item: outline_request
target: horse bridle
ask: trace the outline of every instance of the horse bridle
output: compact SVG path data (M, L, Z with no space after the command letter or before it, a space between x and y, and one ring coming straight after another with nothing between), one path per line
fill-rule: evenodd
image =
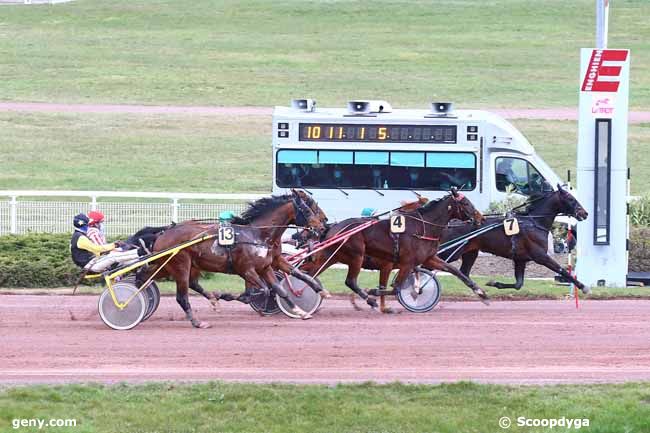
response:
M309 226L309 215L313 215L311 208L309 208L302 198L293 196L292 201L294 207L295 219L296 225L303 227L309 230L318 235L319 233L313 228Z

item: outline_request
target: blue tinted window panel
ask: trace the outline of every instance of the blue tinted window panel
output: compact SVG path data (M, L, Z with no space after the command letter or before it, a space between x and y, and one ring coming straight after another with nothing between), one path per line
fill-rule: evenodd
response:
M288 164L292 163L301 164L317 164L317 151L303 150L282 150L278 152L277 159L279 163Z
M353 151L320 151L318 160L320 164L353 164Z
M391 156L390 163L391 166L414 167L425 167L425 154L418 152L391 152Z
M434 153L427 153L426 158L426 167L443 168L475 168L476 162L475 154L471 153L445 152L438 152Z
M389 152L355 152L355 164L360 165L389 165Z

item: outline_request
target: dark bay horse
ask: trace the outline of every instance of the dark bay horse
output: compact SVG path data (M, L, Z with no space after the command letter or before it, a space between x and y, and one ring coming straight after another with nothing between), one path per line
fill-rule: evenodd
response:
M279 285L273 271L272 265L274 258L272 252L274 244L279 241L288 224L294 223L322 232L324 228L323 224L295 191L289 195L264 198L250 204L248 209L240 218L233 221L236 242L231 246L223 246L218 244L216 236L221 224L205 224L194 221L188 221L169 228L157 237L154 244L154 252L161 251L192 239L198 239L206 235L214 235L215 237L195 244L179 251L154 278L158 279L168 276L176 280L177 292L176 297L177 301L194 327L203 328L210 326L194 317L188 298L188 289L193 285L204 290L197 284L201 271L236 274L242 277L248 284L262 288L270 286L282 297L287 298L287 291ZM307 314L289 300L286 300L294 312L303 318L309 318ZM153 266L137 278L142 281L154 273L157 267ZM269 218L270 224L262 226L252 225L261 217ZM163 262L165 258L158 261Z
M415 267L435 256L440 240L441 234L451 219L481 221L483 217L466 197L452 189L451 193L441 199L432 201L412 211L399 212L405 216L406 227L404 233L397 236L390 233L389 220L384 220L352 236L344 245L337 244L312 256L312 260L305 262L301 268L312 275L326 269L334 263L343 263L349 265L345 284L375 309L377 305L375 299L358 286L357 279L366 256L379 263L382 268L388 269L387 276L393 268L398 268L399 272L396 277L393 286L398 289ZM443 261L434 259L437 266L455 274L483 300L487 300L487 295L480 287L457 270ZM370 218L351 218L331 226L324 239L328 239L343 231L367 222Z
M486 284L501 289L511 288L519 289L523 286L526 263L532 261L542 265L571 281L586 294L588 289L579 281L547 254L548 248L548 234L556 216L562 214L573 216L580 222L588 217L588 213L570 193L558 185L557 191L550 192L531 197L525 209L520 212L515 212L511 215L517 219L519 226L519 233L512 236L506 235L503 226L491 230L471 240L459 250L455 252L451 249L445 253L441 254L442 258L451 262L463 257L460 271L468 277L480 250L486 252L513 260L516 283L512 284L493 281ZM470 232L472 228L464 226L450 227L443 235L443 242L457 238ZM504 217L487 217L486 225L497 223L502 225ZM422 265L431 269L429 262Z

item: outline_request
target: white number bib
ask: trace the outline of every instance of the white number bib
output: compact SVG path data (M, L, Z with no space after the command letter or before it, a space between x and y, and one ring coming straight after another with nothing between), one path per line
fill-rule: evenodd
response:
M218 244L223 246L227 246L235 244L235 231L233 227L227 226L223 226L219 228L218 235Z
M404 216L402 215L395 215L390 217L390 229L391 233L404 233L406 228L405 221L406 221Z
M506 218L503 222L505 234L508 236L512 236L518 234L520 230L519 228L518 221L516 218Z

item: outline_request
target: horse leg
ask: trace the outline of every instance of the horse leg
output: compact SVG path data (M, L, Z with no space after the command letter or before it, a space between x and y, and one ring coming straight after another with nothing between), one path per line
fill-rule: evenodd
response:
M461 262L460 272L469 278L472 268L478 256L479 250L470 251L462 255L462 264Z
M327 290L323 288L321 284L309 275L303 272L290 264L281 256L275 263L277 269L285 273L295 277L304 282L308 285L317 293L323 298L328 298L332 296Z
M375 297L369 296L367 292L358 286L358 278L363 262L364 255L363 252L361 254L355 255L353 259L348 262L348 271L345 282L346 286L350 288L353 292L366 301L366 303L374 309L378 307ZM352 295L351 302L356 310L361 310L356 304L354 295Z
M382 291L386 289L388 282L389 277L393 267L392 263L388 263L380 267L380 274L378 290ZM385 301L386 295L380 295L380 311L383 313L390 314L395 312L391 308L386 306L386 302Z
M515 284L507 283L503 283L497 282L493 280L485 284L497 288L500 289L514 289L519 290L523 286L524 282L524 278L526 263L526 261L520 260L514 260L515 281L516 280Z
M480 299L484 304L489 305L489 298L485 292L481 287L455 267L444 261L437 256L433 256L425 262L427 267L431 266L432 268L448 272L457 277L476 294L478 295Z
M264 271L262 275L267 284L272 287L277 294L284 299L293 313L301 317L302 320L310 319L312 316L303 310L292 301L289 297L288 291L281 285L279 283L272 268L273 267L268 266Z
M179 256L176 262L172 265L175 272L170 272L176 281L177 290L176 299L178 303L186 314L186 318L191 322L194 327L203 329L211 327L209 323L201 321L194 317L191 307L188 294L189 289L190 269L191 265L189 257L185 256L185 260L182 260L182 256Z
M217 292L209 292L204 289L199 283L200 271L193 269L190 274L189 288L200 294L208 300L211 304L213 310L217 311L218 301L221 295Z
M584 294L590 293L590 289L583 284L579 281L564 268L560 265L552 258L545 253L547 252L542 252L542 253L531 255L532 259L537 263L542 265L553 271L574 283Z

